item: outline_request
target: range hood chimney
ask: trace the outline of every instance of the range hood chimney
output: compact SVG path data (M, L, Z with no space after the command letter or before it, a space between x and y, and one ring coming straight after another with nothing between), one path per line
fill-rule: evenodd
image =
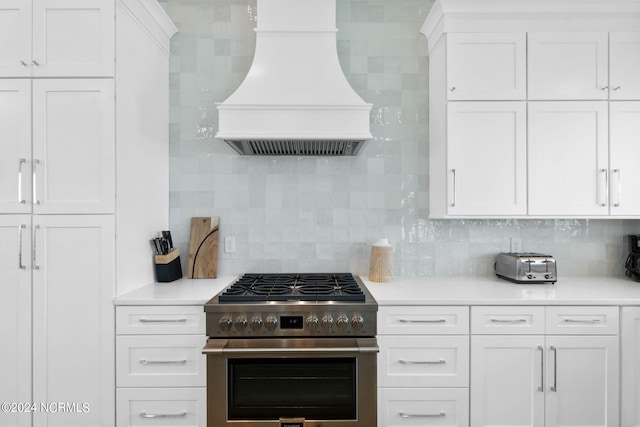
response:
M369 128L369 116L372 105L364 102L349 85L343 73L338 59L336 43L336 0L257 0L256 48L252 65L245 79L232 95L217 107L219 111L219 130L216 137L224 140L241 155L284 155L303 156L308 155L329 156L356 155L366 141L372 138Z

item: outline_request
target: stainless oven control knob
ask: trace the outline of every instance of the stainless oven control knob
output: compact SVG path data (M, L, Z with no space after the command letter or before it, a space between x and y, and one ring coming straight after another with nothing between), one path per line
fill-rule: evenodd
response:
M265 320L265 327L268 331L272 331L275 330L276 327L278 322L277 318L274 316L268 316Z
M343 331L347 328L349 324L349 320L347 316L343 314L342 314L337 318L336 323L336 325L339 330Z
M321 324L324 330L331 330L333 326L334 321L331 315L326 315L322 318L321 323Z
M258 330L262 327L263 323L261 316L257 315L256 315L251 318L251 319L249 323L249 327L253 330Z
M219 321L219 326L220 330L225 331L229 331L231 328L232 324L232 320L230 315L224 315Z
M240 315L242 316L238 316L235 320L235 327L236 329L241 331L246 329L248 323L245 315Z
M354 330L358 331L363 329L364 325L364 320L362 316L358 314L356 314L352 317L351 321L351 325Z
M313 332L317 329L319 322L319 318L315 315L311 315L307 317L306 322L308 329Z

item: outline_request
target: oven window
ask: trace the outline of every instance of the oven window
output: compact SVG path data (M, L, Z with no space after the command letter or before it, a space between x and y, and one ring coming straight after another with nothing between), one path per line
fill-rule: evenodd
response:
M303 417L308 420L356 420L357 385L355 358L335 358L321 359L317 358L299 359L287 358L283 359L228 359L228 420L276 420L282 417L290 418Z

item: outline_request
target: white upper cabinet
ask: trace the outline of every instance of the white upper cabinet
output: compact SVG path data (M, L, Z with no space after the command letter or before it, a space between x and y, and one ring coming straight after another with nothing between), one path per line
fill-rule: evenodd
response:
M0 77L68 77L72 76L105 77L114 75L115 16L114 1L110 0L9 0L0 5Z
M6 79L0 81L0 213L31 213L31 173L31 82L27 79Z
M622 216L637 215L640 210L640 189L637 184L640 180L640 172L638 168L638 161L640 157L640 101L610 102L610 128L609 132L610 156L610 185L609 194L611 215L618 215Z
M528 38L528 83L529 99L536 100L603 100L608 98L608 34L603 32L575 33L529 33Z
M615 100L640 100L640 32L614 32L609 34L610 86L610 99Z
M608 214L608 137L607 132L608 112L607 103L603 101L584 102L583 101L529 102L528 127L528 178L529 214L537 215L579 216L584 215L596 216Z
M526 215L526 106L524 102L457 102L448 104L447 130L448 134L447 157L448 170L447 183L447 213L453 215Z
M447 86L448 100L522 100L526 98L526 37L524 33L454 33L446 35L447 51Z

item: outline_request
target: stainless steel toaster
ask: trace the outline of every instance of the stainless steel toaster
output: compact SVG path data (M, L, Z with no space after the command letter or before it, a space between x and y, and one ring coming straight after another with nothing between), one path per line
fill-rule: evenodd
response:
M495 264L495 271L497 276L516 283L523 284L548 283L555 283L557 280L557 273L556 262L553 256L539 253L498 253Z

